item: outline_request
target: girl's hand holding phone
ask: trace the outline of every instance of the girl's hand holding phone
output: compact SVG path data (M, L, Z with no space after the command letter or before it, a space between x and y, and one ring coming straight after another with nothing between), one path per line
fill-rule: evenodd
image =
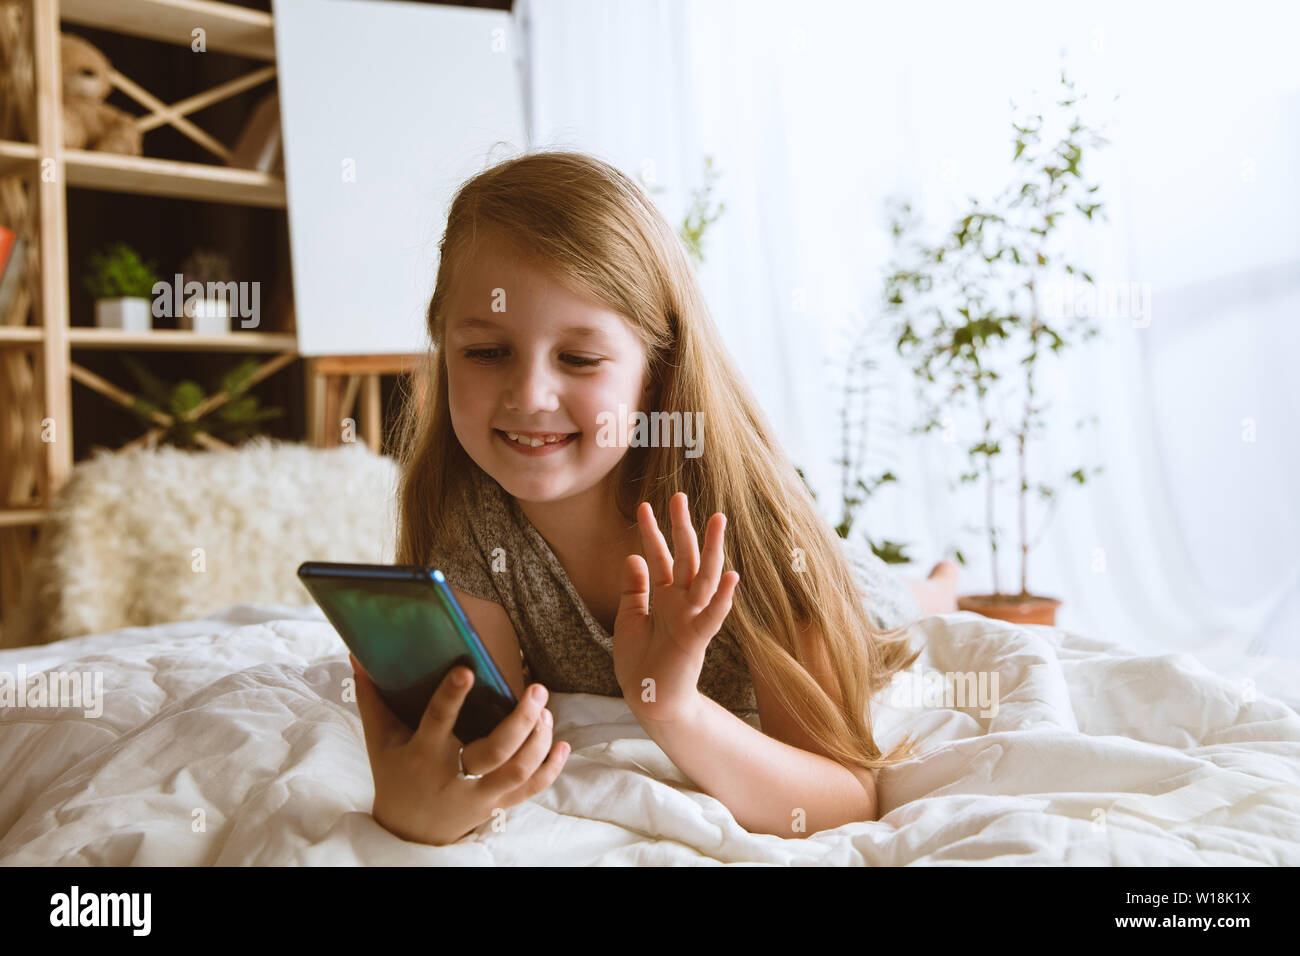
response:
M473 671L461 665L452 669L436 689L414 734L392 711L354 658L357 701L375 786L373 817L386 829L405 840L434 845L452 843L491 818L494 811L521 803L552 784L560 773L570 749L566 742L552 748L553 717L545 707L548 692L541 684L531 686L514 709L489 735L464 746L463 762L466 773L484 775L478 780L459 778L458 754L462 746L452 729L474 680Z

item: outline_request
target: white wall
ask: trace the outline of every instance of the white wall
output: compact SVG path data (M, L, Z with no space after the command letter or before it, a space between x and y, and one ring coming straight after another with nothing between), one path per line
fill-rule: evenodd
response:
M528 50L533 144L585 147L633 174L653 169L663 212L676 224L708 153L725 174L716 196L728 210L710 234L702 279L716 319L785 446L827 500L837 497L838 396L825 364L838 358L844 330L875 317L889 250L883 201L904 194L941 226L965 196L993 193L1008 170L1010 99L1052 90L1060 55L1111 127L1112 144L1089 173L1102 182L1111 222L1076 235L1076 254L1101 279L1152 283L1151 326L1112 321L1105 344L1081 353L1055 373L1054 398L1066 423L1095 412L1103 421L1096 434L1060 429L1034 456L1061 466L1080 456L1107 469L1100 481L1067 495L1031 565L1030 589L1064 598L1062 625L1133 645L1192 649L1212 643L1300 656L1300 511L1293 490L1300 460L1300 392L1293 369L1300 314L1300 59L1293 50L1300 19L1293 4L949 3L919 5L658 0L516 0ZM910 542L921 574L954 543L973 561L964 573L964 591L991 586L985 545L961 528L981 519L982 498L975 489L949 490L965 459L959 447L908 437L911 379L883 348L874 443L902 482L874 500L866 519L872 534ZM1243 441L1244 419L1254 422L1255 441ZM1004 588L1017 569L1009 561L1002 569Z
M299 350L306 355L416 352L425 348L424 314L433 289L440 242L452 193L465 179L526 146L517 52L511 16L505 12L366 0L275 0L277 63L285 157Z

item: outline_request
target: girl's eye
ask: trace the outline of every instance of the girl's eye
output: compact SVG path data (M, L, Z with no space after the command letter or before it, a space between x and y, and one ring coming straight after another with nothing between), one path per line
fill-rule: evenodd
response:
M467 357L487 362L493 361L497 357L491 353L498 353L504 350L497 348L486 348L484 349L468 349L465 354ZM595 367L601 363L602 359L589 359L566 353L562 358L575 367Z

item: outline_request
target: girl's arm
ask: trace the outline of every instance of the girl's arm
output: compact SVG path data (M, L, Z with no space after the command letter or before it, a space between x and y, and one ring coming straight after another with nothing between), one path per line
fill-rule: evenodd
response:
M753 683L764 732L755 728L697 691L707 645L720 632L740 576L735 570L722 574L725 515L715 512L705 526L706 545L701 555L683 491L671 497L673 535L678 554L674 559L646 501L639 504L637 514L647 558L631 553L623 563L621 602L615 622L613 655L616 675L626 701L647 733L690 779L729 808L739 823L750 831L799 837L854 821L875 819L877 806L874 773L845 766L808 748L815 746L798 732L791 715L775 704L775 695L757 679ZM820 633L804 621L798 635L804 660L810 662L810 674L836 700L842 700ZM657 582L653 612L649 602L651 566Z
M749 831L798 838L855 821L876 820L877 810L875 775L866 770L853 771L828 758L785 743L757 729L703 694L697 694L695 705L674 721L664 723L637 713L640 724L685 775L726 806L741 825Z
M698 691L682 717L666 723L652 719L635 694L626 696L641 725L682 771L702 789L723 803L747 830L799 838L851 822L878 819L876 774L859 768L850 769L819 752L818 744L801 730L762 680L752 679L762 727L762 732ZM841 694L818 629L805 625L799 636L805 659L812 662L809 673L837 702ZM750 664L751 678L757 670Z

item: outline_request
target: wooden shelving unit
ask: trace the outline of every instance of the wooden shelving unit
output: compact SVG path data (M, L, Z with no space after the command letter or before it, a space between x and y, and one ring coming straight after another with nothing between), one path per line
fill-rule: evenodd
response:
M271 14L234 5L206 0L60 0L60 17L66 22L182 45L191 44L191 31L200 24L206 31L207 49L268 61L275 60L273 20Z
M18 534L41 523L51 498L73 467L72 381L78 381L125 405L129 395L75 362L74 350L165 350L189 353L272 353L259 369L259 379L285 367L298 356L295 333L234 330L221 336L170 330L135 333L71 326L66 191L71 188L285 210L286 188L281 176L229 166L64 148L61 114L62 80L59 37L62 26L79 25L190 48L195 28L202 28L207 51L232 54L270 64L177 103L166 104L114 70L113 85L152 112L137 119L142 131L170 124L223 160L230 151L184 116L275 77L274 28L272 14L209 0L0 0L0 14L17 5L22 10L32 62L32 143L0 138L0 178L21 177L33 209L24 234L23 223L5 223L30 238L29 259L38 262L39 282L26 291L31 324L7 324L0 318L0 403L12 406L3 412L21 419L23 429L43 423L56 439L33 440L26 432L15 442L13 429L0 435L0 457L10 458L0 469L0 617L17 602L22 568L30 557L32 538ZM14 492L27 485L28 474L38 490L34 498ZM29 407L14 408L15 397L26 398Z

